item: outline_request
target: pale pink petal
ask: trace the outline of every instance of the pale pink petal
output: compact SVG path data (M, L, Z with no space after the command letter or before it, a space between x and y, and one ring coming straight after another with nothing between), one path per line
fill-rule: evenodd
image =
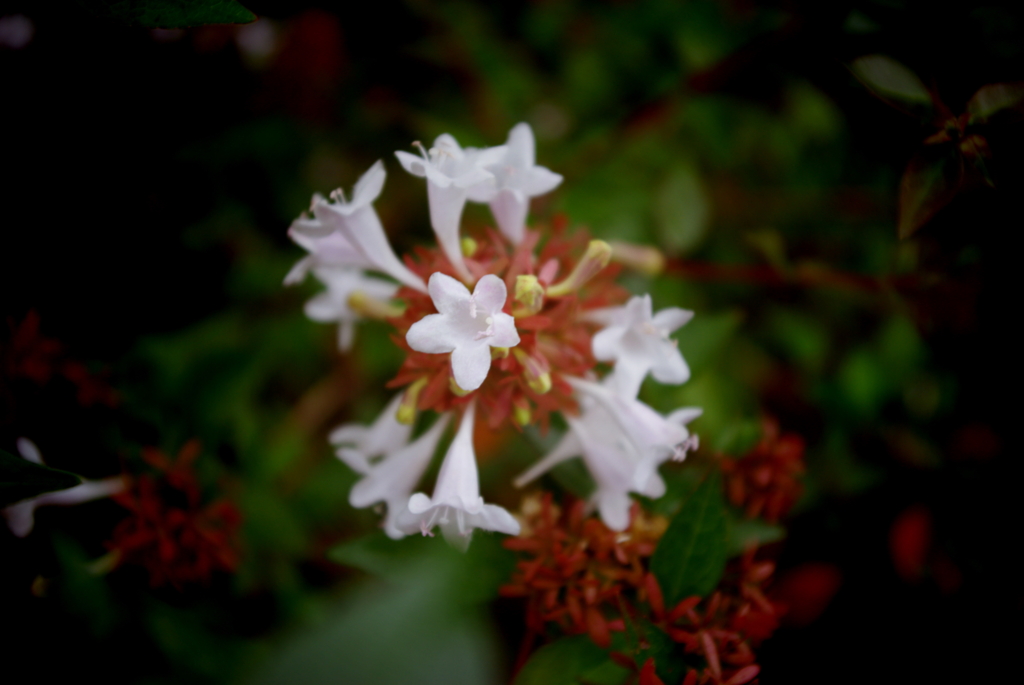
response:
M520 190L505 189L498 192L490 201L490 208L501 232L515 244L521 242L524 234L525 222L529 205L528 200Z
M613 326L604 329L595 334L592 340L592 349L595 359L602 361L612 361L618 356L621 345L621 340L625 332L625 328L620 326Z
M16 443L16 446L20 456L26 460L36 464L43 464L41 454L37 446L29 438L19 437Z
M383 188L386 178L386 172L382 161L380 159L373 165L362 175L355 185L353 192L352 205L364 205L369 204L376 200Z
M433 314L425 317L411 326L406 336L407 342L412 349L421 352L433 354L452 352L460 342L444 314Z
M525 180L520 189L529 197L537 196L545 194L557 187L563 181L563 176L553 172L544 167L535 166L528 173Z
M507 291L504 281L496 275L487 274L478 281L473 292L472 298L478 308L490 315L500 312L506 303Z
M443 187L431 180L428 183L428 195L431 223L440 246L460 277L467 281L473 279L464 263L459 236L459 227L462 213L466 200L466 190L457 186Z
M416 176L422 177L426 176L427 162L422 157L403 151L396 151L395 154L403 167L406 171Z
M663 309L653 316L651 321L654 326L665 333L671 333L691 320L694 315L693 311L683 309L674 307Z
M651 366L651 374L658 382L668 384L682 384L690 379L690 369L677 349L672 346L662 350Z
M520 337L515 327L515 319L510 315L500 312L493 315L493 333L491 337L487 339L488 345L494 347L505 347L509 348L517 346L520 342Z
M453 278L440 272L434 272L428 282L428 291L435 306L441 314L449 316L460 316L468 312L469 303L472 297L468 289L464 284Z
M491 363L491 355L489 346L485 342L481 341L475 344L471 343L465 343L455 348L452 353L451 360L453 375L458 386L467 392L479 388L488 375Z

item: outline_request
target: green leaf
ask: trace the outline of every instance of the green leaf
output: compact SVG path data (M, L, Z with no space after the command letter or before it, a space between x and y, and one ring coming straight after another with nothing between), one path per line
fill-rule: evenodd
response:
M562 638L542 647L535 652L516 677L513 685L572 685L585 683L589 685L616 685L625 681L630 673L610 660L607 652L596 645L585 635L576 635Z
M878 97L900 109L905 109L900 105L931 105L932 99L928 90L914 72L902 64L885 55L867 55L854 60L850 67L855 76Z
M666 604L670 606L689 596L707 596L717 585L723 572L727 556L727 527L719 473L715 470L698 487L670 523L651 560L651 569L661 585Z
M80 478L73 474L38 464L0 450L0 507L15 503L48 492L63 490L76 486L81 482Z
M757 547L784 539L786 535L785 527L759 519L749 519L740 515L731 508L727 509L728 533L727 556L732 557L741 555L751 547Z
M79 4L92 14L101 18L114 20L132 26L140 26L148 28L184 28L210 24L237 24L254 22L257 17L235 0L78 0Z
M1024 81L1015 83L1006 83L988 84L979 89L967 103L966 111L978 119L984 121L998 112L1010 109L1018 111L1024 110Z
M949 145L931 145L922 149L910 160L900 182L898 232L901 240L911 236L952 200L963 187L964 175L963 161L956 149Z

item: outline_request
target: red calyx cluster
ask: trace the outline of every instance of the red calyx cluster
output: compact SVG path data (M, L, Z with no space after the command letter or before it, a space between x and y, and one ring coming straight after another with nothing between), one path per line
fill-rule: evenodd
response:
M618 610L617 601L619 594L631 588L639 590L643 586L646 573L644 560L651 555L667 524L666 520L648 516L634 503L630 527L624 532L611 531L598 518L586 516L586 502L575 500L562 509L552 503L551 495L546 493L541 497L524 502L524 532L518 537L505 539L506 548L522 553L525 558L519 562L510 584L501 588L502 597L527 597L526 623L530 634L524 648L528 650L534 636L542 634L547 623L558 624L566 633L586 633L600 646L607 648L610 644L610 631L625 629L621 618L609 620L601 609L605 606Z
M139 476L131 489L114 496L115 501L130 510L131 514L116 527L107 546L119 554L119 562L140 565L148 569L151 585L155 587L169 583L179 588L186 583L208 583L215 571L233 572L239 562L238 536L242 515L231 501L223 499L202 505L199 484L192 466L200 451L200 444L194 440L183 445L176 459L171 459L155 448L144 448L143 456L147 463L159 472L157 478L147 474Z
M493 360L487 379L473 395L478 401L478 412L493 429L503 425L517 409L546 430L550 412L576 411L571 389L562 376L583 376L597 364L590 347L596 325L583 319L582 314L592 309L623 304L629 294L614 282L620 268L613 263L600 271L578 291L565 296L546 299L541 309L530 316L517 316L515 323L521 340L514 353ZM516 246L492 229L464 261L476 279L490 273L504 280L508 293L505 312L516 314L515 287L519 275L535 275L545 287L570 274L591 240L586 229L567 233L565 218L555 220L552 233L536 253L541 234L528 230L522 243ZM469 398L458 395L450 388L450 356L417 352L409 348L404 337L412 325L437 310L428 294L403 286L396 296L407 304L403 314L390 320L398 330L393 341L406 352L406 360L388 387L404 387L425 379L416 407L444 412L468 403ZM438 248L419 248L415 250L416 259L406 257L406 265L426 281L437 271L458 278L449 261ZM550 373L551 389L543 393L532 383L540 373Z
M763 422L763 429L761 441L745 456L737 460L726 458L721 459L721 467L726 479L726 494L732 504L743 509L749 518L761 517L774 523L784 517L798 500L802 491L800 477L804 471L803 459L805 444L802 437L794 433L780 433L778 423L774 419L766 418Z
M660 627L675 641L683 645L687 653L699 654L707 664L702 671L690 670L682 684L689 685L712 683L716 685L741 685L753 681L760 671L753 648L772 634L779 624L779 619L785 611L784 606L767 598L761 588L774 572L774 562L756 559L752 549L728 568L719 589L708 598L688 597L667 611L657 581L651 573L644 579L653 622Z
M40 316L32 309L19 324L9 321L10 335L9 342L0 345L0 385L6 386L8 381L18 378L25 378L40 386L47 384L55 375L63 376L76 387L78 403L83 406L102 404L113 406L117 404L117 395L101 376L91 373L84 363L66 358L64 345L58 340L46 337L40 331Z

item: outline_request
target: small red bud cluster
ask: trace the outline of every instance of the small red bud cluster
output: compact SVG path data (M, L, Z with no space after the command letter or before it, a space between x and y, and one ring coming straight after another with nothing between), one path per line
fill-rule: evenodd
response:
M725 477L726 495L732 504L743 509L749 518L761 517L772 522L777 522L787 514L800 497L802 490L800 478L804 471L803 457L805 446L803 438L795 433L780 433L778 422L767 417L763 422L762 439L748 454L737 460L726 458L721 459L721 467Z
M238 565L238 536L241 523L241 514L233 503L224 498L202 505L199 483L192 466L201 449L198 441L193 440L183 446L176 459L171 459L155 448L144 448L143 457L160 475L139 475L130 489L112 498L132 513L116 527L107 546L119 555L119 562L144 566L149 573L151 585L155 587L169 583L176 587L191 583L208 583L215 571L232 572Z

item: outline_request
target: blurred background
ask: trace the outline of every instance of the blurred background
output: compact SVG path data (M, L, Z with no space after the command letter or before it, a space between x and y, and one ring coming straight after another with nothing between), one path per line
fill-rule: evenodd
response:
M390 397L384 387L402 359L384 324L363 324L351 355L338 354L334 327L306 320L301 306L319 286L282 287L284 275L303 253L285 234L312 194L349 186L380 157L390 176L377 208L399 253L432 239L422 181L401 172L391 152L448 131L469 146L498 145L519 120L533 125L540 163L566 177L561 187L532 206L538 223L562 214L598 237L657 245L669 259L661 276L629 275L625 286L697 314L677 336L694 378L683 387L644 386L643 397L660 411L697 404L704 453L743 454L768 415L807 444L803 493L778 544L779 580L803 587L786 625L758 650L762 683L984 681L1011 668L1021 634L1012 616L1024 606L1013 550L1019 542L1021 470L1015 434L1018 338L1010 334L1019 283L1010 242L1021 225L1023 136L1016 117L995 115L972 130L974 148L925 144L965 110L980 87L1024 80L1024 12L1016 2L962 3L949 10L918 0L835 2L716 0L322 3L243 1L259 22L180 29L127 27L77 4L0 3L0 111L5 179L0 186L0 449L14 454L17 437L34 440L49 465L95 479L127 471L152 485L136 500L41 508L25 539L0 531L4 683L96 676L110 682L504 683L508 681L522 628L522 605L496 597L515 561L494 539L479 535L466 558L412 539L392 548L373 534L378 516L347 505L353 474L333 457L325 435L343 420L371 420ZM940 101L921 116L853 75L855 58L881 53L907 66ZM508 478L543 453L537 441L509 432L481 451L484 488L506 507L519 505ZM159 537L152 522L171 509L217 544ZM945 177L926 161L939 148L976 175ZM470 207L464 225L487 226L487 209Z

